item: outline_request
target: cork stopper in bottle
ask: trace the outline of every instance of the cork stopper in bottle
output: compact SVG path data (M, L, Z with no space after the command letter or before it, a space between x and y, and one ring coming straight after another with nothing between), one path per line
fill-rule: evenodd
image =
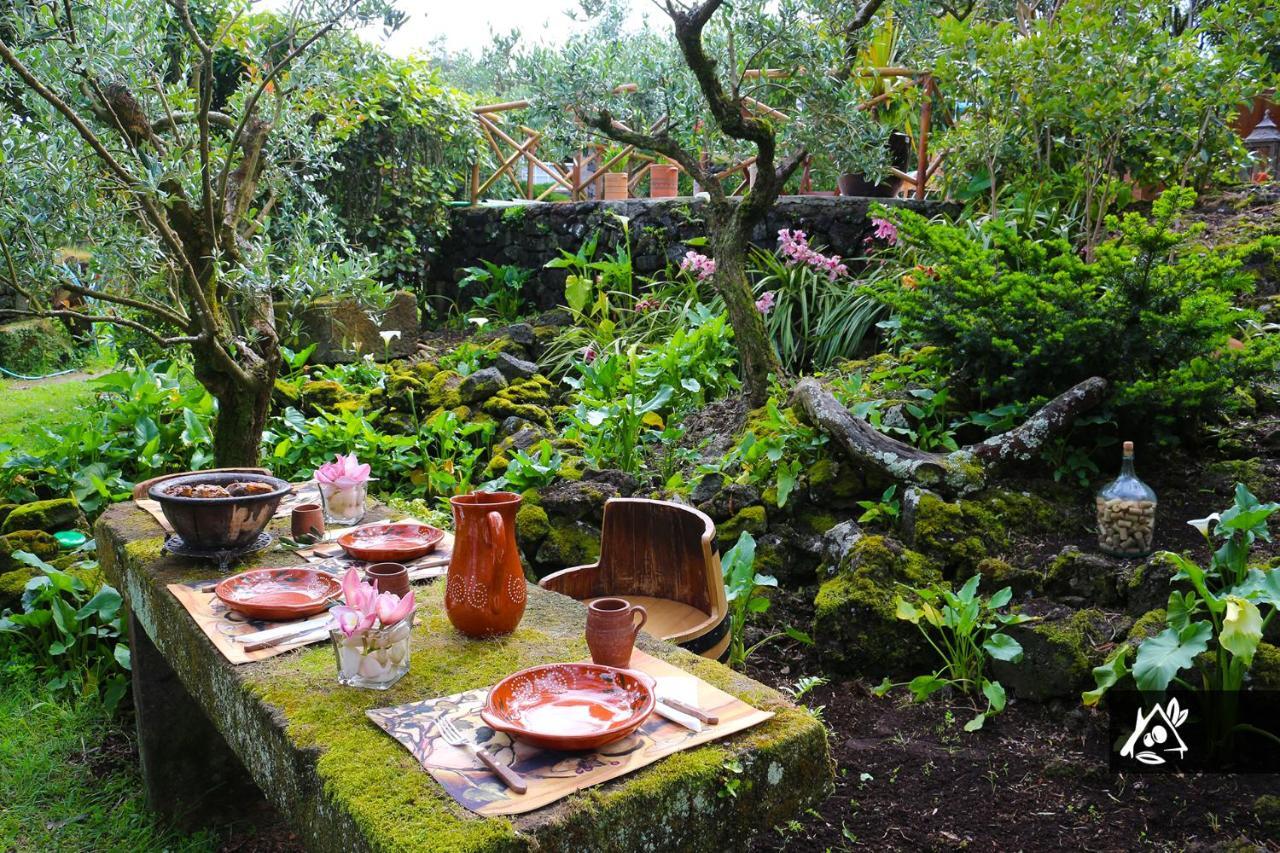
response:
M1132 457L1134 454L1134 441L1125 441L1123 444L1123 455L1127 457Z

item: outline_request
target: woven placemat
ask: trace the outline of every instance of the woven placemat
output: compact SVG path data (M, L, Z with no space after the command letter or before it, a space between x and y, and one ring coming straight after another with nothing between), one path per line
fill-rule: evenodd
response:
M562 799L576 791L624 776L674 753L750 728L772 717L773 713L759 710L684 671L637 649L633 653L631 666L658 679L662 688L720 718L717 724L696 732L654 714L632 735L593 752L559 752L528 746L485 726L478 714L488 694L488 688L365 712L373 722L401 743L460 805L484 816L512 815L531 811ZM467 750L447 745L436 728L442 715L451 718L465 735L523 776L529 787L524 795L513 794Z

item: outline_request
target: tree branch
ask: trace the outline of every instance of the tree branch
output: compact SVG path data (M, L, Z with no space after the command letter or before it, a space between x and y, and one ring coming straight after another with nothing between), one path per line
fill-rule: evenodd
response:
M676 162L693 178L710 192L714 191L723 194L718 181L705 170L694 155L683 148L665 129L655 135L630 130L619 123L606 108L602 108L594 116L579 112L577 117L586 125L615 141L658 153Z
M815 378L809 377L798 382L791 396L810 422L831 437L857 467L903 484L924 486L946 494L964 494L982 487L989 473L1009 463L1030 461L1046 443L1066 430L1078 416L1100 403L1107 389L1107 381L1098 376L1085 380L1052 400L1019 427L948 454L924 451L877 431L866 421L853 415Z
M44 318L65 318L86 321L95 323L99 322L128 327L145 335L165 347L187 344L197 343L205 339L204 335L170 337L163 337L143 323L114 315L98 315L63 309L40 310L24 309L0 309L0 316L24 316Z
M147 301L100 291L72 282L64 282L59 285L74 293L103 301L134 308L152 314L181 329L189 329L191 325L191 319L168 309Z

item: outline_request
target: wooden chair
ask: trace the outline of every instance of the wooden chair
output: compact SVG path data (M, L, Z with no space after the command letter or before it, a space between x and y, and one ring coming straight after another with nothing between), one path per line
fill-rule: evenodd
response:
M600 559L594 564L568 568L547 576L539 582L542 587L588 603L602 597L617 596L644 607L648 614L645 631L703 656L718 659L727 653L729 638L728 608L719 555L714 545L715 525L707 515L693 508L672 502L632 498L613 498L605 503Z

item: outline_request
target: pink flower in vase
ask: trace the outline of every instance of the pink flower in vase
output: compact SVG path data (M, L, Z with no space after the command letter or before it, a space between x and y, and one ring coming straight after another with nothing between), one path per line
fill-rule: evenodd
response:
M333 462L324 463L315 472L315 478L321 485L330 485L340 489L350 489L369 481L371 468L370 464L359 464L356 453L345 456L338 454Z

